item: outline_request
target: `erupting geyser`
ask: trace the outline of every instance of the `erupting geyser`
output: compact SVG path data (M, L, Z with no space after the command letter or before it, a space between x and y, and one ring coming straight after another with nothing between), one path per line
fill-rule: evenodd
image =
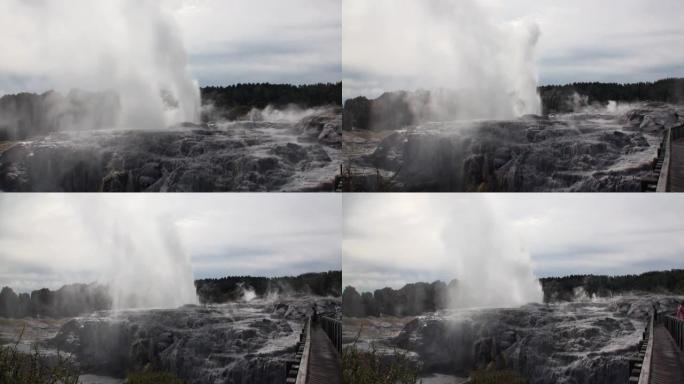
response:
M0 24L4 26L0 41L0 72L13 74L28 91L41 92L54 88L64 93L73 88L95 91L109 91L118 94L121 109L115 126L130 129L157 129L184 122L199 122L200 95L197 83L190 77L185 50L168 2L153 0L92 1L84 0L27 1L9 0L0 3Z
M344 197L345 222L344 226L343 255L349 266L345 270L345 283L366 292L381 289L392 283L392 288L398 289L406 283L440 280L448 283L455 278L455 284L449 284L447 306L454 309L484 307L514 307L543 301L543 292L539 280L535 277L532 259L516 229L515 223L507 218L505 206L496 206L497 200L484 195L464 197L456 194L403 194L371 195ZM380 274L375 268L393 271Z
M512 224L508 223L503 215L495 213L494 200L486 198L469 199L470 209L454 209L447 212L450 217L442 233L447 257L453 257L454 272L458 280L458 289L450 293L451 306L455 308L470 307L512 307L532 303L540 303L543 299L543 292L538 279L534 276L532 261L530 255L517 235Z
M176 308L186 304L197 304L198 300L189 258L182 245L171 216L160 212L144 198L121 197L105 201L96 199L84 199L87 209L83 210L82 216L85 227L91 229L90 236L95 238L93 242L102 253L98 257L102 260L101 281L109 286L114 309L141 308Z
M377 97L382 91L432 89L429 108L431 117L442 120L457 119L506 119L528 114L541 114L541 104L537 89L537 75L534 53L540 30L536 23L524 20L503 23L498 21L474 0L428 0L424 1L404 0L350 0L344 2L343 10L345 23L343 60L345 73L345 98L358 96Z

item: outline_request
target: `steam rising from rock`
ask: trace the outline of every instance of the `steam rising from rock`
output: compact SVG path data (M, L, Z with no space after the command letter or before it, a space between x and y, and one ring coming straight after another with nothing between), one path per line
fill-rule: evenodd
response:
M423 1L407 0L350 0L343 3L345 21L343 62L345 70L345 98L361 95L374 98L382 91L426 89L433 90L431 110L439 119L512 118L525 114L539 114L542 110L537 88L537 76L533 50L541 33L536 23L520 20L499 24L479 6L475 0L427 0Z
M7 0L0 3L0 23L5 31L0 36L0 72L17 78L21 84L39 92L52 88L65 92L74 87L90 91L112 91L119 95L121 106L117 126L128 128L161 128L182 122L198 122L200 99L198 84L189 76L186 54L167 1L147 0L96 1L82 0L62 0L40 1Z
M517 238L513 225L507 222L506 218L496 212L490 199L469 199L470 209L461 209L450 212L450 219L442 232L446 254L453 256L453 267L458 280L458 287L449 294L452 308L473 307L512 307L534 302L543 302L543 293L540 283L534 275L530 254L525 249L521 240Z
M83 211L83 217L102 253L99 257L102 262L102 276L100 280L109 286L113 309L140 308L174 308L187 304L197 304L198 300L189 258L184 249L170 215L157 211L141 198L136 199L129 197L118 199L89 199L87 209Z
M512 307L543 300L542 287L535 276L532 259L516 229L516 224L506 216L507 210L497 206L500 200L483 195L465 197L458 194L379 194L381 195L344 196L344 231L343 250L345 286L350 285L367 292L391 285L396 289L407 283L440 280L447 283L455 278L457 283L442 287L445 292L448 288L449 304L450 308L477 307ZM419 297L420 293L410 294L405 292L428 292L436 287L414 287L399 295ZM441 298L434 297L437 308L443 307Z

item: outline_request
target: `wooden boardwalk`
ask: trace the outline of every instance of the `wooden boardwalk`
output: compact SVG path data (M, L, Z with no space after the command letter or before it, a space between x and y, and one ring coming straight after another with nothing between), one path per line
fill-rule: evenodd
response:
M654 327L653 334L653 347L651 364L651 371L650 384L679 384L684 383L684 354L678 348L674 340L663 324L659 324Z
M318 323L312 323L311 328L311 352L309 360L309 369L307 378L307 382L311 384L341 384L341 359L337 351L324 331Z
M669 191L674 192L684 192L684 138L680 138L672 141L671 146L670 162L669 181Z

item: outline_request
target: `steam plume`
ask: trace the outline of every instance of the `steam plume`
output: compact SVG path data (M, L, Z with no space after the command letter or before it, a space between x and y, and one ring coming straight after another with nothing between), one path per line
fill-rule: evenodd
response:
M440 118L462 119L483 118L511 118L526 114L539 114L542 108L537 90L537 75L533 51L541 32L535 23L522 20L498 24L473 0L420 0L349 0L344 2L343 66L345 70L345 98L361 95L376 97L382 91L428 89L433 90L432 110Z
M65 92L73 88L95 91L112 91L118 94L122 105L117 125L128 128L160 128L185 121L198 122L200 102L198 84L189 76L186 54L168 1L146 0L109 0L105 1L71 0L32 1L8 0L0 3L0 23L5 31L0 36L0 71L18 79L34 91L41 92L50 87Z

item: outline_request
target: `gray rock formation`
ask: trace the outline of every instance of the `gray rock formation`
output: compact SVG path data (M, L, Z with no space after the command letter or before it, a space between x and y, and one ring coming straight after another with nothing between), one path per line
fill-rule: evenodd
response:
M337 115L313 117L299 124L253 122L225 123L214 129L204 126L181 126L162 131L129 130L65 131L0 147L0 190L11 191L206 191L332 190L332 183L340 162L340 131L341 117Z
M652 176L652 163L665 130L670 127L684 123L684 110L678 107L662 104L645 104L624 114L593 111L545 117L528 116L514 121L490 121L430 123L405 127L392 132L344 132L345 155L350 162L352 170L362 175L374 175L378 172L393 183L392 189L410 191L504 191L508 192L571 191L641 191L641 178Z
M190 306L172 310L145 310L97 313L91 316L73 319L64 325L50 343L53 348L72 353L83 372L122 377L128 370L141 369L147 366L160 370L171 372L193 384L242 383L283 383L285 376L285 360L294 357L296 344L305 317L312 313L312 305L316 305L319 313L340 311L340 300L307 297L270 301L264 300L203 307Z
M636 355L636 347L654 302L661 312L673 311L678 299L670 296L641 295L602 300L542 305L533 304L513 309L481 309L437 312L411 319L397 332L385 332L392 335L368 341L363 345L376 344L383 353L391 354L396 350L407 350L423 371L465 375L477 368L513 369L524 375L531 384L572 383L625 383L628 378L628 358ZM383 323L382 317L364 321ZM345 333L354 332L345 328Z

